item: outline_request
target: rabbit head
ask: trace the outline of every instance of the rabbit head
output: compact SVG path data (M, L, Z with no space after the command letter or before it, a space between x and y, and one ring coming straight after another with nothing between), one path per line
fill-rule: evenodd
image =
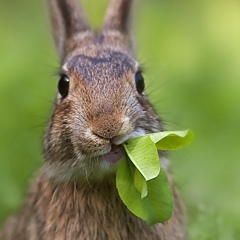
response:
M159 119L148 100L144 91L144 81L139 64L134 57L133 47L129 25L131 8L133 4L133 0L111 0L107 9L102 29L96 32L91 29L79 3L75 0L49 0L49 6L54 38L61 61L61 65L56 104L46 135L44 145L44 152L48 173L59 180L86 179L99 179L114 173L117 165L124 153L121 144L130 138L161 130L161 125Z

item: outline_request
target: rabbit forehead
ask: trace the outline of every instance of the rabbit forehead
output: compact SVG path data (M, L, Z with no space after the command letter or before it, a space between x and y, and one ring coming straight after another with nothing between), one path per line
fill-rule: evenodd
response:
M85 80L90 82L95 79L100 80L105 78L118 79L122 77L126 73L130 72L135 73L138 67L138 63L132 58L126 54L121 52L108 49L102 50L101 49L97 51L85 51L71 58L62 68L67 71L74 74L78 74Z

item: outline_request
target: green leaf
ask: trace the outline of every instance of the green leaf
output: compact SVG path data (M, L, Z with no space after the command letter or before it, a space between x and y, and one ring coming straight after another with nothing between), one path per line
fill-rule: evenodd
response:
M165 222L171 217L173 209L173 201L171 189L165 172L161 168L159 175L155 178L146 182L147 183L148 193L143 199L139 192L134 183L134 176L132 170L134 166L126 156L119 164L117 171L116 185L120 196L123 202L131 212L148 223L150 225L160 222Z
M141 198L143 198L147 196L148 192L147 186L147 182L146 181L142 175L138 170L137 168L133 169L135 170L134 175L134 185L136 188L141 194Z
M147 181L154 178L159 174L160 170L160 166L158 153L156 147L154 143L151 139L149 135L145 135L140 137L134 138L123 144L123 146L127 154L135 166Z
M134 138L129 140L125 143L123 145L127 155L119 162L117 170L116 183L119 195L123 202L131 212L148 223L150 225L160 222L165 222L171 217L173 210L173 200L171 188L166 175L163 169L160 170L160 164L157 149L166 150L175 150L187 145L193 140L193 133L189 130L185 131L169 131L150 134L143 136Z
M157 148L163 150L176 150L181 148L189 144L193 139L193 132L189 130L184 130L186 131L167 131L149 134L149 135L151 139L156 145Z

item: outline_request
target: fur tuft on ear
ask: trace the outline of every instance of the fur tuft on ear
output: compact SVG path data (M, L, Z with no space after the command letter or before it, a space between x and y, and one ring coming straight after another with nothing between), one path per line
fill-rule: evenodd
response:
M86 16L77 0L48 0L49 10L50 15L51 19L53 35L58 52L62 61L66 56L67 52L69 48L69 44L73 46L74 37L79 34L84 33L91 30L88 22Z
M107 9L104 22L103 29L105 31L111 30L114 31L118 31L124 35L128 35L129 34L129 30L130 14L133 3L133 0L111 0Z

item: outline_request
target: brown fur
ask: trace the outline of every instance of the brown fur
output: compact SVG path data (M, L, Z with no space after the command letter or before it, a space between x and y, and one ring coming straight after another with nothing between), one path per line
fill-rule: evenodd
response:
M117 191L115 181L116 165L103 164L102 156L110 151L112 144L118 145L132 137L163 130L159 119L144 93L138 93L135 84L135 74L141 69L134 57L129 29L129 15L133 0L112 0L109 5L102 30L96 33L91 30L81 8L75 0L48 0L53 28L53 34L62 64L61 74L67 75L70 80L68 94L64 99L58 94L54 111L44 139L44 151L45 161L44 166L32 184L25 203L19 213L7 221L0 232L0 240L70 240L143 239L182 240L186 239L184 228L182 209L178 195L168 170L165 158L160 160L168 173L173 192L175 205L173 215L169 221L163 224L157 224L152 227L147 226L142 220L132 214L121 201Z
M114 177L107 178L100 183L95 182L90 184L86 182L66 184L62 183L58 184L52 179L51 179L42 171L31 187L26 203L20 213L9 221L6 226L5 234L0 236L2 240L14 239L23 240L29 239L34 240L41 240L39 239L49 240L58 239L56 240L77 239L115 240L126 239L130 240L139 239L160 239L166 240L185 239L182 227L181 210L178 202L175 203L175 209L173 217L166 223L162 224L158 224L152 227L147 226L143 221L139 219L129 212L120 199L116 190ZM176 199L177 195L174 188L172 189Z

